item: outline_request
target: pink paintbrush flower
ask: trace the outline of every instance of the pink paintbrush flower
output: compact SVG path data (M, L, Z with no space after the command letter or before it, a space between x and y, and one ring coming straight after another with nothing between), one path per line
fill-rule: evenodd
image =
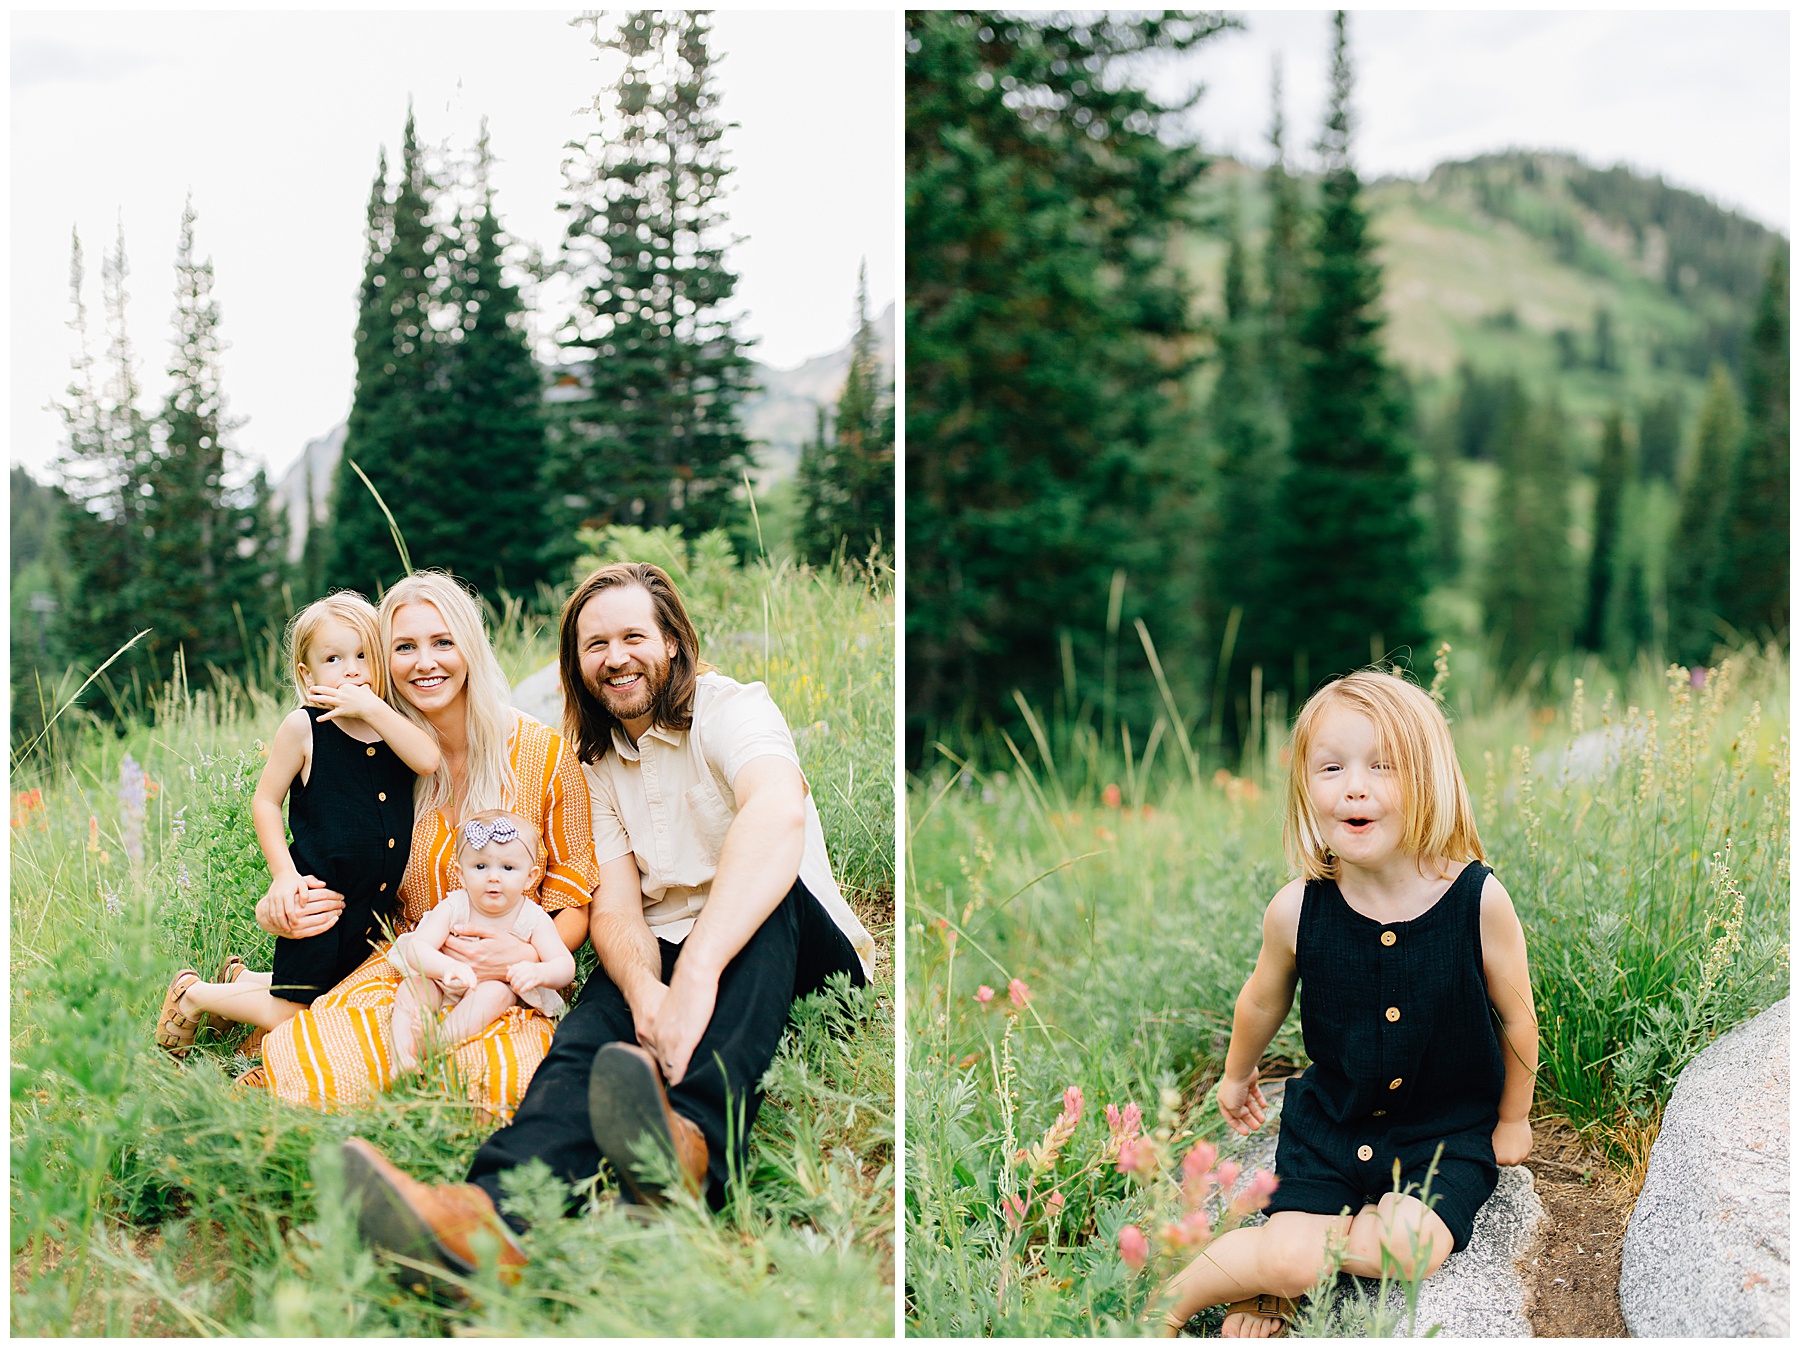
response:
M984 1005L991 1001L995 995L994 989L984 984L979 986L974 995L975 1000L980 1004Z
M1026 1006L1032 995L1027 985L1020 979L1015 977L1010 982L1007 989L1009 997L1015 1007L1022 1009Z
M1122 1259L1134 1272L1142 1269L1148 1259L1149 1247L1147 1239L1142 1231L1135 1225L1128 1225L1121 1228L1118 1235L1120 1255Z

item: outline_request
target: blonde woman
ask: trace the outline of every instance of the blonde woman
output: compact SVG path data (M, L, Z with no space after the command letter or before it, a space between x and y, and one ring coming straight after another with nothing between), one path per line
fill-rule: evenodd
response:
M579 764L560 736L512 709L476 603L455 581L440 572L422 571L408 576L386 594L378 614L392 702L404 716L435 733L441 756L436 773L417 779L410 857L399 885L398 929L407 932L460 885L454 846L461 821L484 811L505 809L529 821L545 838L545 871L539 900L571 952L586 938L588 905L599 876L592 843L589 795ZM389 1084L397 1069L389 1025L399 978L385 958L385 947L310 1007L268 1034L261 1083L283 1099L324 1108L355 1103ZM541 1012L524 1005L512 1008L451 1054L473 1100L508 1118L549 1045L552 1024ZM266 897L257 910L259 924L279 936L303 939L338 921L344 897L314 881L306 898L283 906ZM505 979L509 966L536 954L517 937L453 931L442 948L484 978Z

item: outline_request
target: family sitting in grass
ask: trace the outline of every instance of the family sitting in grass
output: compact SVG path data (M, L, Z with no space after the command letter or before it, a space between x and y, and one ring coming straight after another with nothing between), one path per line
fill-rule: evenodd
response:
M609 1164L632 1199L656 1202L671 1179L721 1206L730 1169L743 1167L761 1088L794 1004L838 972L866 984L873 943L835 886L818 816L786 722L761 683L740 684L700 662L698 637L671 579L655 565L616 562L590 574L564 607L559 638L566 739L514 710L474 599L444 574L415 572L387 592L378 610L345 593L312 604L294 621L289 644L303 707L283 721L256 797L255 818L273 881L256 908L257 923L278 937L273 971L257 974L233 959L210 984L188 969L174 976L158 1020L157 1042L178 1056L190 1048L205 1015L264 1029L263 1064L240 1080L320 1109L365 1101L437 1047L475 1099L504 1123L478 1150L465 1185L424 1186L359 1138L343 1144L348 1186L371 1244L466 1274L478 1263L472 1237L486 1231L504 1266L521 1263L522 1218L499 1211L502 1175L536 1157L573 1188ZM553 1027L581 942L589 939L600 964ZM279 809L286 796L293 842L284 838Z
M1295 724L1284 824L1284 847L1299 876L1279 890L1265 911L1259 960L1239 997L1217 1101L1222 1115L1240 1135L1262 1126L1270 1107L1258 1083L1258 1062L1287 1015L1299 984L1304 1041L1312 1066L1286 1083L1269 1222L1226 1232L1168 1281L1158 1299L1171 1337L1205 1308L1226 1304L1225 1336L1262 1337L1285 1333L1300 1297L1333 1265L1360 1276L1428 1277L1468 1242L1476 1213L1496 1187L1499 1164L1521 1164L1529 1154L1537 1033L1523 931L1507 893L1487 866L1445 717L1426 691L1387 672L1362 671L1333 681L1311 697Z

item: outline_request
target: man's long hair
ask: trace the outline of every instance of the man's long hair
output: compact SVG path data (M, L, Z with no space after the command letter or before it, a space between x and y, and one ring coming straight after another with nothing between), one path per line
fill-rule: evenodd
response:
M677 649L669 668L669 680L652 705L652 724L665 729L685 731L691 727L697 676L710 667L700 661L698 636L673 581L663 569L651 563L618 562L600 567L581 582L566 604L561 615L559 664L564 701L564 736L576 745L580 760L597 764L612 747L612 730L619 722L582 680L577 635L578 616L592 598L609 589L635 586L646 590L652 598L656 623L664 637L674 639Z

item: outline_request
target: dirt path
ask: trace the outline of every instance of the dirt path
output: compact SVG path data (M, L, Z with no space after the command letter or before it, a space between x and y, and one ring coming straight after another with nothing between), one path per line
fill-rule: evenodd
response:
M1571 1127L1559 1120L1534 1120L1533 1154L1527 1163L1548 1216L1521 1262L1526 1288L1526 1312L1535 1337L1625 1337L1628 1331L1617 1300L1624 1234L1635 1196L1627 1182L1590 1151Z

